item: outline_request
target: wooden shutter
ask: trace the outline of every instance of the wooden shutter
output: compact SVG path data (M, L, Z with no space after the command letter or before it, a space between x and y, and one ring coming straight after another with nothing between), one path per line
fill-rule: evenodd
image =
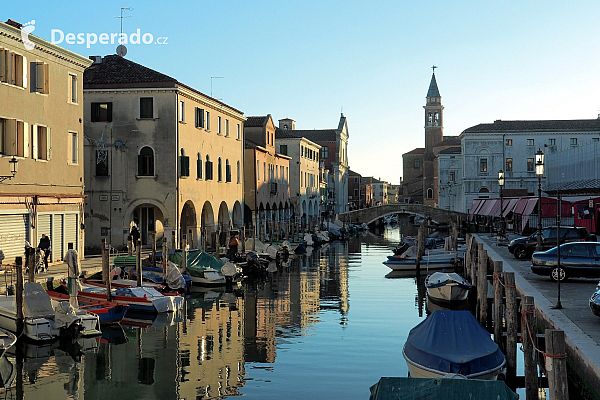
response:
M24 55L22 58L21 70L22 68L22 86L23 88L27 88L28 72L28 68L27 59Z
M107 105L107 122L112 122L112 107L113 103L112 102L108 102Z
M30 92L32 92L32 93L37 91L37 63L35 62L30 62Z
M31 153L32 159L38 159L38 126L36 125L32 125L31 128Z

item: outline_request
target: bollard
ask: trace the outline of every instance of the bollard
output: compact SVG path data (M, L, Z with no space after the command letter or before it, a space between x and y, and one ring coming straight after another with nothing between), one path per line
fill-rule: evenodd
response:
M481 243L478 252L477 284L477 295L479 311L478 315L479 317L479 321L483 326L487 326L487 264L488 260L487 251L483 249L483 245Z
M526 400L537 400L539 395L537 359L536 345L535 340L537 331L537 327L535 315L535 305L533 296L526 296L523 301L521 313L521 337L523 345L525 373Z
M545 333L546 345L546 356L545 360L546 374L548 378L549 393L551 400L568 400L569 398L567 375L566 348L564 331L550 329L546 329Z
M499 345L501 345L502 339L502 293L502 280L501 282L503 267L503 261L493 261L494 269L493 277L494 297L493 319L494 335L494 341Z
M520 322L518 313L517 294L514 273L512 272L504 272L504 284L506 295L506 321L507 333L505 354L507 359L507 381L513 381L510 379L516 377L517 361L517 339L519 322Z

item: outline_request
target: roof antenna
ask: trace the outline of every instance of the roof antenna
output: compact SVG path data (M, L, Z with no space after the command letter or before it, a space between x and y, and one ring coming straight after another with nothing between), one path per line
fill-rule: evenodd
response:
M120 29L119 42L120 43L116 50L117 54L122 57L124 57L127 53L127 49L121 42L121 40L123 36L123 19L125 18L129 18L132 16L125 16L123 15L125 11L131 11L134 9L130 7L126 7L126 5L120 8L121 12L120 16L116 16L115 18L119 18L121 20L120 25L121 25Z

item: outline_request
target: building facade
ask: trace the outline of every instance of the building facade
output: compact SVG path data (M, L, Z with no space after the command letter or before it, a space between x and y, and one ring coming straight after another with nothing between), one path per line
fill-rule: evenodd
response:
M243 124L245 119L242 112L202 93L170 77L119 56L114 55L96 59L84 74L86 189L86 224L89 228L85 246L96 247L104 238L115 247L124 247L132 224L139 227L143 246L151 243L153 233L166 238L169 248L179 248L185 244L210 250L225 244L227 229L243 227Z
M350 210L355 210L364 207L364 192L361 192L361 182L362 176L358 173L349 169L348 180L348 198L350 205Z
M291 214L289 182L290 172L290 157L286 154L276 153L276 144L275 126L270 114L266 116L256 116L248 117L244 125L245 148L244 153L244 169L245 211L246 225L256 227L255 234L262 238L270 236L277 232L287 229Z
M32 35L23 33L21 24L9 20L6 24L0 22L0 176L0 262L13 265L16 257L23 256L25 241L36 247L42 234L48 235L51 239L52 261L61 260L70 248L77 250L80 257L83 256L84 227L83 210L84 201L83 108L83 71L91 64L90 60Z

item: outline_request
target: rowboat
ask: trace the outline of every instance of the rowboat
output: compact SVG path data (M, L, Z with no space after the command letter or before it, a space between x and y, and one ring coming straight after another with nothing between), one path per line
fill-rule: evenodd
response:
M110 324L119 323L123 318L129 309L129 305L125 304L121 304L113 302L100 300L90 299L78 296L79 309L80 309L92 314L97 315L101 324ZM47 290L47 292L52 299L56 301L69 301L69 295L52 290Z
M428 275L425 280L425 285L428 297L435 301L446 302L459 302L467 299L469 291L473 286L465 279L457 273L441 272L433 272Z
M495 380L502 371L506 363L506 359L499 347L491 338L490 334L475 318L469 311L451 310L436 310L410 331L403 349L403 354L408 366L410 376L416 378L441 378L450 374L463 376L467 378Z

